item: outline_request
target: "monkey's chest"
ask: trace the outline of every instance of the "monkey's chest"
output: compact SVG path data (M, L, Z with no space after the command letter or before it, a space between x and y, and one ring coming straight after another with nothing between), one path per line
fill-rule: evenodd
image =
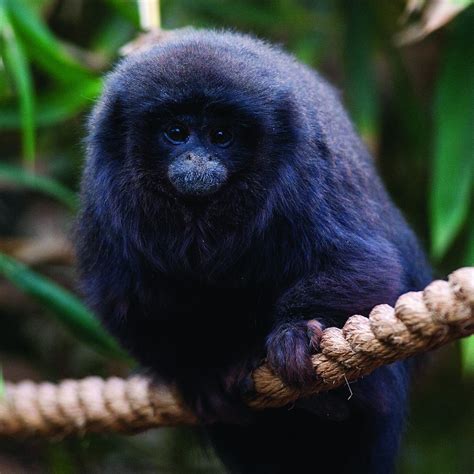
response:
M249 290L237 288L219 288L195 284L183 283L179 286L172 285L157 292L155 299L158 311L154 311L155 330L167 348L179 348L174 352L183 364L191 358L197 366L205 366L216 362L220 356L220 361L234 357L237 353L244 352L255 346L262 345L264 338L270 327L273 304L273 298L270 292L255 289Z

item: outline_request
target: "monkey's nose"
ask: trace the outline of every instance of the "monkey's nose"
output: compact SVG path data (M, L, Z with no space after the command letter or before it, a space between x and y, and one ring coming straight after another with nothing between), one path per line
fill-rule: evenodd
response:
M168 168L168 177L178 192L185 195L209 195L216 191L223 185L227 178L227 170L223 164L217 159L205 153L199 154L189 152L181 155L171 163Z
M202 154L188 153L185 158L186 161L191 162L198 165L201 164L205 164L205 163L210 161L214 161L214 157L210 155L204 154Z

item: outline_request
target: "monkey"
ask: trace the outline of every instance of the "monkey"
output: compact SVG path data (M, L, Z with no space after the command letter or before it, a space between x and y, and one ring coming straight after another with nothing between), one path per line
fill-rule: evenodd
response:
M81 208L75 228L80 286L88 303L104 325L137 360L158 379L174 385L205 428L207 438L226 467L231 473L393 473L406 413L413 362L398 362L381 368L351 385L352 398L345 387L299 401L291 406L252 412L243 401L253 390L251 371L266 360L273 372L291 387L301 388L318 380L310 362L325 327L341 327L351 314L367 315L375 304L393 304L402 292L422 289L431 279L431 271L417 238L387 194L372 159L344 109L338 92L318 73L279 48L249 35L225 31L191 30L122 60L106 78L104 90L89 119L85 164L81 188Z

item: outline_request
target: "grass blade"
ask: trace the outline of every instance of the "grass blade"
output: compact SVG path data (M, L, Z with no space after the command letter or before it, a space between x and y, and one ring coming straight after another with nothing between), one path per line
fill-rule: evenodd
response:
M27 170L18 167L0 163L0 183L5 182L11 183L37 191L44 193L56 199L65 205L72 211L76 211L77 199L75 193L63 186L53 179L43 176L37 175Z
M474 374L474 338L468 338L461 340L461 348L462 368L463 372L470 375Z
M51 93L38 98L36 104L36 123L38 127L45 126L50 126L77 116L78 113L92 105L94 99L99 95L102 88L102 79L97 78L81 81L79 84L62 89L58 89ZM17 108L12 105L4 105L0 117L0 130L14 130L21 126L21 115Z
M16 260L0 252L0 273L20 289L40 302L54 314L60 322L70 329L75 336L104 355L120 358L127 358L115 342L103 329L98 321L76 296L61 287L49 279L33 271Z
M24 53L22 43L16 35L9 18L9 13L5 7L5 2L0 2L0 34L2 42L2 55L7 69L13 80L19 96L22 131L22 136L23 156L25 163L31 166L34 164L35 156L35 124L33 83L28 62Z
M465 261L466 265L470 266L474 266L474 217L473 219L474 210L472 210L471 213L471 218L469 224L467 239L467 250L465 258Z
M75 81L85 77L90 77L90 72L70 55L64 47L53 35L47 28L35 9L23 0L7 0L8 5L11 18L16 30L24 42L30 56L38 65L50 74L56 79L61 82L74 80Z

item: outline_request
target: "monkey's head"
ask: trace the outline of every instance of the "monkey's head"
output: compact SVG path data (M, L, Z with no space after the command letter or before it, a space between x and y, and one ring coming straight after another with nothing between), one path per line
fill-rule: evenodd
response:
M280 50L248 36L225 32L200 31L176 35L144 52L133 54L123 60L107 78L104 91L89 121L88 154L82 185L82 207L97 232L101 232L143 251L149 259L159 256L161 267L165 259L170 269L202 262L201 268L224 268L253 242L266 237L266 232L297 233L298 228L307 225L307 246L301 239L301 232L290 244L306 257L305 251L317 229L338 229L360 220L360 205L370 210L365 214L378 215L377 203L383 191L373 172L367 155L333 89L314 72ZM317 226L313 221L314 214L318 216Z
M277 77L271 65L263 63L254 50L256 42L244 39L246 37L207 32L191 34L159 45L144 53L131 56L123 61L109 77L102 97L90 121L89 158L96 168L114 175L110 185L119 187L122 194L134 199L146 195L148 205L152 202L151 195L167 195L186 203L215 201L226 190L262 189L269 186L269 173L276 168L280 157L291 145L294 133L288 97L290 93L283 80Z

